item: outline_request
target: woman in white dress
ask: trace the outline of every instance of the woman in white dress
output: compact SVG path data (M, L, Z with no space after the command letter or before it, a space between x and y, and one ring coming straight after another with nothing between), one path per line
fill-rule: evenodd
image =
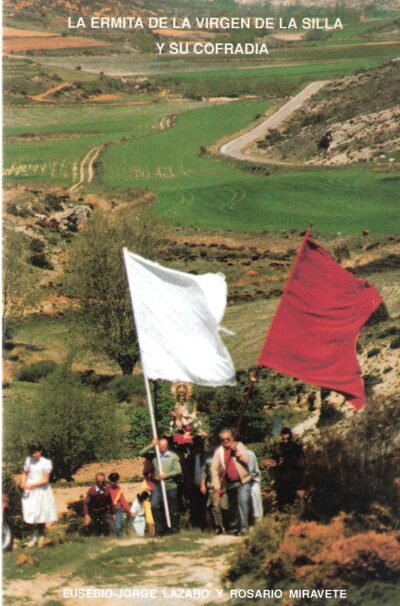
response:
M43 455L44 449L41 444L31 444L28 449L30 456L26 458L22 476L21 488L23 489L22 504L23 520L31 527L32 535L26 546L33 547L38 543L43 545L46 528L46 522L53 522L57 520L57 517L54 498L49 482L50 474L52 470L52 462Z

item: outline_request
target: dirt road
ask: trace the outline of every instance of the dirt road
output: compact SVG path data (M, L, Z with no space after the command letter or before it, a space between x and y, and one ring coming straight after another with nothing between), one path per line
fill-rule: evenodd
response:
M209 604L223 604L229 602L229 590L222 591L222 574L227 568L229 556L240 538L227 535L216 536L209 534L193 534L188 538L195 548L189 550L181 540L173 537L155 540L138 538L112 539L98 539L97 544L92 543L90 558L98 563L99 570L109 567L115 567L115 577L104 574L104 579L95 579L92 583L79 575L83 562L67 555L61 571L49 574L43 570L43 551L39 549L29 551L29 555L34 554L38 561L37 573L34 579L15 579L5 582L4 591L5 603L14 603L39 606L46 606L55 603L65 606L79 606L84 602L86 606L96 606L107 603L117 606L143 606L144 602L156 606L205 606ZM113 592L112 599L102 599L93 595L93 589L101 589ZM136 559L141 550L148 550L150 545L151 557L147 554L140 560ZM85 599L76 595L77 589L86 592ZM188 592L184 599L177 594L185 588ZM154 597L145 599L145 591L152 591ZM137 595L127 595L134 590ZM123 595L123 587L128 589ZM141 571L135 570L138 565Z
M64 82L62 83L54 86L48 89L42 93L37 95L30 96L29 98L35 101L39 102L44 101L42 100L49 101L47 97L51 96L55 93L66 88L70 88L74 85L72 83Z
M319 91L323 87L330 81L317 81L308 85L299 93L291 99L272 115L257 126L249 131L235 138L221 146L219 151L223 154L237 160L246 161L252 161L263 164L288 165L293 165L291 163L263 158L246 153L246 149L258 139L264 136L268 129L276 129L308 99Z
M87 153L83 159L80 164L79 175L79 181L74 184L70 187L68 191L73 192L77 190L83 183L91 183L93 179L94 175L94 163L98 157L100 153L104 147L104 145L100 145L93 148Z

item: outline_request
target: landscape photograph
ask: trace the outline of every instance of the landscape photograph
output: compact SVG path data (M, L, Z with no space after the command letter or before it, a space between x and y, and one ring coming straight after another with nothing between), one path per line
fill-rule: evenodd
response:
M356 606L397 606L400 593L400 125L400 2L396 0L3 0L3 602L11 606L169 605ZM224 274L227 288L226 310L216 332L234 367L233 381L214 382L146 377L138 335L134 282L130 293L123 250L194 280ZM285 301L307 245L333 270L311 268L313 293L304 287L310 310L319 294L332 293L332 272L375 298L369 312L353 310L362 320L343 355L353 359L365 399L355 407L351 392L263 361L266 337ZM218 493L221 526L215 521L212 481L197 472L197 455L211 455L228 432L234 453L243 446L255 456L261 515L253 503L250 527L236 528ZM129 506L110 505L114 527L108 536L93 536L89 494L107 493L115 484ZM296 452L292 496L282 500L279 475L285 434ZM28 499L43 486L52 494L51 515L28 522ZM154 429L181 470L175 487L159 472L161 441L155 446ZM175 516L162 533L154 509L154 486L165 496L165 484ZM50 465L36 487L29 490L29 464L41 461ZM318 341L314 352L293 332L297 356L320 355ZM180 353L189 360L200 356L194 336ZM157 290L148 295L148 306L168 304ZM146 515L146 534L138 532L137 515ZM336 324L346 303L337 302ZM154 405L154 424L149 413L149 397ZM201 507L205 517L199 522L195 507ZM346 362L335 360L336 367L346 371ZM177 510L171 499L177 489ZM191 485L200 490L195 501Z

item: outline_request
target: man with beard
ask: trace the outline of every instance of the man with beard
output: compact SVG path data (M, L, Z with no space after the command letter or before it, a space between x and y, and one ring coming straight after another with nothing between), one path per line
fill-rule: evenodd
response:
M280 511L284 510L287 506L293 505L297 492L301 486L303 476L304 464L304 458L302 446L293 441L292 431L285 426L280 432L281 440L276 451L271 459L268 459L262 462L263 467L275 469L275 479L274 488L276 492L278 507Z

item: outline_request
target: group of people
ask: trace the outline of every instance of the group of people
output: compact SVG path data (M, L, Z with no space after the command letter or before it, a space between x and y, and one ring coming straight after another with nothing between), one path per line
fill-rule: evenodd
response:
M119 474L115 471L108 476L108 483L103 472L96 473L94 484L89 488L83 503L84 525L88 532L98 535L112 535L121 536L123 512L127 514L137 535L162 536L166 534L179 532L182 501L188 502L191 527L207 530L212 526L217 534L247 534L250 525L263 517L263 504L261 490L261 474L256 455L241 442L236 440L232 430L224 429L219 434L219 444L210 443L209 452L205 450L206 434L191 436L190 448L176 447L176 440L165 438L153 442L141 452L144 457L143 481L140 490L132 504L128 502L119 483ZM57 517L54 499L49 482L52 465L51 461L43 455L45 449L39 444L32 444L29 449L30 456L25 461L21 485L23 489L22 504L24 522L31 526L31 536L26 546L33 546L44 541L46 523L55 521ZM278 508L282 510L294 503L301 481L304 464L302 447L294 441L290 428L282 428L281 440L272 458L262 461L261 466L275 471L274 487L276 492ZM163 484L167 500L170 520L168 524L163 497Z
M193 447L186 456L182 451L175 452L170 449L166 438L154 442L142 452L147 458L144 470L144 475L151 493L150 500L156 535L161 535L179 532L181 501L188 501L191 527L205 530L210 527L210 518L217 534L228 532L235 534L247 532L251 519L256 520L262 517L263 511L260 485L261 475L255 455L240 442L236 442L230 430L223 430L220 434L221 446L213 446L209 453L205 452L205 437L196 436L193 440ZM168 527L162 492L162 482L164 482L170 517L170 529ZM155 454L154 449L158 444L159 458ZM161 461L161 473L159 467Z

